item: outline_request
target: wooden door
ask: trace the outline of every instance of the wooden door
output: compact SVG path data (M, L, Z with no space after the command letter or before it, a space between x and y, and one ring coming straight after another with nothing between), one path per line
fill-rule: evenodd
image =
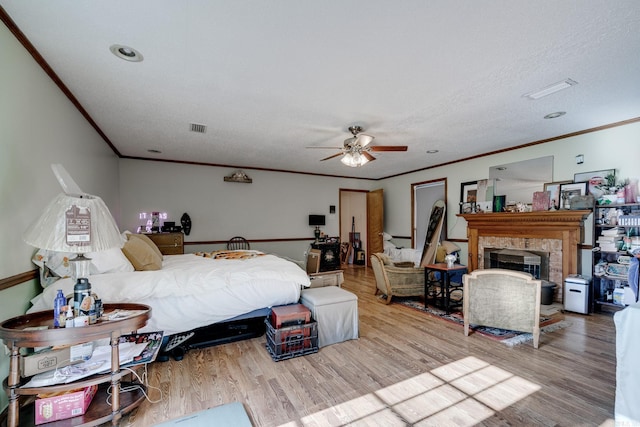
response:
M367 242L366 265L369 265L369 258L371 254L383 252L383 232L384 227L383 190L379 189L367 193Z

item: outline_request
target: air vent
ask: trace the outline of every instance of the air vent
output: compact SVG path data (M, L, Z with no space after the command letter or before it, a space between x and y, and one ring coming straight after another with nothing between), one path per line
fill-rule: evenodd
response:
M207 126L202 124L191 123L190 125L190 129L192 132L201 133L206 133Z

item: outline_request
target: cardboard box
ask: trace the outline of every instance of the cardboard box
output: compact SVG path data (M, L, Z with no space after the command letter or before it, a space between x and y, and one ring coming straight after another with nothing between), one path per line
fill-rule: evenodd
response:
M38 397L35 402L35 423L36 425L55 421L70 418L84 414L96 393L98 386L93 385L82 389L69 391L69 392L38 395Z
M58 368L66 366L76 361L85 360L90 359L94 343L90 342L54 350L49 350L31 354L23 355L20 359L20 372L22 377L28 377L40 373L49 371Z

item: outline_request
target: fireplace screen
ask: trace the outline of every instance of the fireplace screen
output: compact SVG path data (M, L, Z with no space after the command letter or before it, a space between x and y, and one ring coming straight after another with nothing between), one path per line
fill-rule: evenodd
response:
M545 252L495 248L484 248L484 268L500 268L529 273L536 279L549 280L549 254Z

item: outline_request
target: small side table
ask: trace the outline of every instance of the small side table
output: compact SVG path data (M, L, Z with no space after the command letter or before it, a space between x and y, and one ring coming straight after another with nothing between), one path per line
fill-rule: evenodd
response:
M459 290L461 293L463 288L462 284L451 286L451 275L457 272L467 273L467 266L456 264L452 267L448 267L446 263L437 263L435 264L429 264L425 266L425 309L430 300L438 307L443 309L448 315L451 311L451 309L462 304L462 298L458 301L452 302L451 297L452 291Z
M9 374L4 384L9 400L7 426L32 425L31 419L20 423L20 396L27 395L33 396L42 393L67 391L96 384L111 383L111 405L107 404L107 396L106 387L101 388L86 413L75 417L50 423L56 426L99 426L111 420L113 426L118 426L122 415L137 407L145 398L144 392L140 390L120 395L120 379L126 374L120 370L119 353L119 337L123 334L131 333L145 326L151 315L151 307L141 304L120 303L103 305L105 313L117 309L136 311L134 315L123 319L106 321L100 320L93 324L81 327L67 328L53 328L53 310L34 312L3 321L0 325L0 338L10 350ZM111 368L108 373L95 375L69 383L37 387L22 387L19 367L19 347L44 347L87 342L110 336L111 346ZM47 326L46 330L25 330L26 327ZM33 403L26 406L33 407Z

